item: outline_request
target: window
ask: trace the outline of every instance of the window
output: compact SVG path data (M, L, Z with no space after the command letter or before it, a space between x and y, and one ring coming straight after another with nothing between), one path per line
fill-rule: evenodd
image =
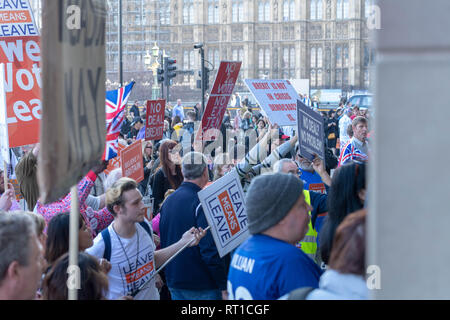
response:
M373 0L365 0L365 17L366 19L370 17L372 13Z
M295 70L296 66L295 57L295 48L293 47L284 47L282 53L282 78L285 79L291 79L295 78Z
M346 19L350 18L349 17L349 0L337 0L336 18L339 20Z
M161 6L159 11L160 13L160 22L163 26L164 25L170 24L170 3L164 2L165 1L160 1L160 6Z
M336 86L338 87L345 86L348 84L348 80L349 54L349 50L348 45L340 45L336 46Z
M216 0L209 0L208 3L208 23L219 23L219 2Z
M190 68L191 70L195 69L195 59L194 55L195 53L194 51L190 51L189 57L190 63Z
M317 72L317 87L321 87L323 84L322 74L322 70L320 69L318 69Z
M311 51L311 68L315 68L316 66L316 48L312 48Z
M270 5L270 1L266 1L265 4L265 21L269 21L271 20L270 17L271 10Z
M270 68L270 49L266 49L265 52L265 67L266 69Z
M183 54L183 70L188 70L189 68L189 51L184 51Z
M232 3L232 22L241 22L244 20L243 15L243 0L233 0Z
M336 87L342 87L342 70L340 69L336 69Z
M322 60L322 49L320 46L317 50L317 66L318 68L322 68L323 63Z
M270 1L268 0L264 1L258 1L258 20L261 21L270 21L270 12L271 14L270 6Z
M208 50L208 59L207 59L213 66L214 64L214 69L218 70L220 63L220 54L218 49L214 49L212 48ZM209 68L211 68L211 64L210 66L207 62L206 65L208 65Z
M348 19L349 17L349 0L344 0L343 11L343 17L344 19Z
M258 51L258 62L259 74L261 75L268 76L270 71L270 67L271 65L270 60L271 56L270 55L271 53L269 48L260 48Z
M317 20L322 20L323 18L323 1L321 0L317 0Z
M342 47L338 46L336 49L336 66L337 68L341 68L342 66Z
M310 81L311 87L316 87L316 74L314 69L312 69L310 73Z
M235 61L241 61L243 62L243 50L242 48L232 49L232 60ZM243 64L241 65L241 69L243 68Z
M323 18L323 4L322 0L310 0L310 19L313 20L322 20Z
M348 47L344 47L343 56L343 67L348 67L349 65L349 51Z
M318 87L323 85L322 73L323 61L323 51L322 47L312 47L311 50L311 61L310 65L311 69L311 77L310 81L312 86L316 86Z
M294 19L295 0L284 0L283 5L283 21L289 21Z
M194 23L194 7L193 0L183 0L183 23L186 24L190 24Z

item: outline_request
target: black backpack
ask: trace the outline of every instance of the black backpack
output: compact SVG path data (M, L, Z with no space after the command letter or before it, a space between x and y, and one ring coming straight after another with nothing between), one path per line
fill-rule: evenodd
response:
M103 239L105 243L105 249L104 253L103 258L109 261L110 261L111 257L111 239L108 227L101 232ZM151 238L152 236L152 234L150 228L146 222L144 220L143 222L139 222L139 223L146 231Z

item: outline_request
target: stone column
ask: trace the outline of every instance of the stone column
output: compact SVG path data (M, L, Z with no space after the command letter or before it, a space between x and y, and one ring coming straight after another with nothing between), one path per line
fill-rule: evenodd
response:
M450 279L448 267L450 260L450 214L449 210L450 174L448 167L450 156L450 45L448 12L450 12L450 2L446 0L380 0L381 30L375 31L377 56L375 87L375 108L376 118L374 122L375 136L373 140L370 166L368 199L369 209L368 221L367 264L379 266L381 289L371 290L371 297L378 299L450 299Z

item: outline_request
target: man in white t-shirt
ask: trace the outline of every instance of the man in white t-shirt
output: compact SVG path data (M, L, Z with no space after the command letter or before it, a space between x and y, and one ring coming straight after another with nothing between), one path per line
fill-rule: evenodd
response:
M192 228L184 233L181 239L171 246L161 250L155 251L156 246L153 242L151 224L145 220L145 209L140 192L137 188L137 183L132 179L124 177L115 182L106 194L106 203L110 212L115 216L112 224L95 238L93 246L85 251L98 258L109 258L111 269L108 274L109 286L108 299L115 299L135 293L134 300L159 300L159 294L155 284L155 271L167 260L187 243L194 241L188 246L195 246L206 233L201 229Z

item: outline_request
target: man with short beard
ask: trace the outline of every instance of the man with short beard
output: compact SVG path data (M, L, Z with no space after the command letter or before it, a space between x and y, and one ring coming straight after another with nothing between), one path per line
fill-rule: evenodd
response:
M319 166L320 170L316 171L312 162L305 158L301 157L298 151L297 151L295 159L298 164L299 168L299 178L303 181L305 190L309 190L324 193L326 193L326 186L331 186L331 179L323 165Z

